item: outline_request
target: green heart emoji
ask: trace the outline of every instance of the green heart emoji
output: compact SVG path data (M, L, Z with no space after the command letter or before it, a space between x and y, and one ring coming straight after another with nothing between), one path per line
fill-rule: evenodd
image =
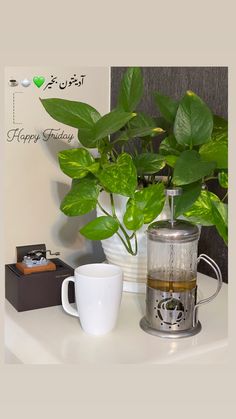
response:
M33 79L34 84L39 88L42 86L45 81L45 77L41 76L35 76Z

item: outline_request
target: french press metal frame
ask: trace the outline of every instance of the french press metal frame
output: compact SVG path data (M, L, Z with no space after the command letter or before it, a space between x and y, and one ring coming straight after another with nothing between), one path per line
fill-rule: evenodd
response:
M205 254L200 254L197 258L197 264L202 260L210 266L214 272L216 276L217 280L217 288L215 292L210 296L194 303L194 308L192 305L193 313L191 322L192 326L183 330L177 330L173 327L169 326L169 330L158 328L152 327L144 316L140 322L140 327L146 332L153 335L161 337L172 338L180 338L185 337L192 336L200 332L201 328L201 324L198 320L198 308L202 305L208 303L214 299L218 294L222 286L222 275L219 267L214 260ZM170 222L173 227L174 223L174 197L180 195L182 192L181 188L166 189L166 195L170 197L171 201L171 215ZM147 299L146 301L147 305L155 305L155 290L153 290L153 294L151 296L147 294ZM197 296L197 285L195 291Z

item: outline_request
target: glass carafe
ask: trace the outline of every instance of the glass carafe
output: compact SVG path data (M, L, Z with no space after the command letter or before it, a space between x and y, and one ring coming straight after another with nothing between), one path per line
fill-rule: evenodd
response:
M148 238L147 250L148 262L147 271L148 271L146 295L146 315L141 321L140 325L146 331L153 334L166 337L184 337L198 333L201 329L201 325L197 318L197 309L199 305L211 301L218 293L222 284L222 279L220 271L215 262L206 255L200 255L198 258L198 243L200 232L199 228L195 225L185 220L174 220L173 217L169 220L155 222L150 225L147 232ZM197 266L200 259L211 265L218 279L218 286L216 292L210 297L201 301L197 301ZM175 189L168 190L171 197L180 193ZM173 198L172 200L172 215L173 213Z

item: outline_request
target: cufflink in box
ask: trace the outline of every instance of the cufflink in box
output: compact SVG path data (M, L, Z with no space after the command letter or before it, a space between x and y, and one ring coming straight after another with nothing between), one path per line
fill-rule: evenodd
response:
M53 254L50 250L46 250L45 244L39 244L35 245L29 245L16 247L17 255L17 262L12 264L5 265L5 297L14 307L18 312L53 306L61 305L61 286L63 281L66 277L74 275L74 269L58 258L48 258L48 254L55 257L59 252ZM69 300L72 304L75 301L73 284L71 282L69 289Z

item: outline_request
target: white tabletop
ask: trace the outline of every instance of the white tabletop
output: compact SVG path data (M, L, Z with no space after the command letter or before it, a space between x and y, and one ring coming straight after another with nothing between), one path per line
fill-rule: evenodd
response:
M222 289L215 300L199 308L199 319L202 325L202 331L196 336L176 340L159 338L145 333L139 326L139 322L145 313L145 295L124 292L117 325L113 331L105 336L95 337L85 334L82 330L78 319L65 314L61 306L47 308L18 313L6 300L5 333L6 363L41 364L89 364L93 363L102 364L148 364L225 363L227 356L227 285L223 284ZM210 296L216 288L216 280L202 274L198 274L199 298Z

